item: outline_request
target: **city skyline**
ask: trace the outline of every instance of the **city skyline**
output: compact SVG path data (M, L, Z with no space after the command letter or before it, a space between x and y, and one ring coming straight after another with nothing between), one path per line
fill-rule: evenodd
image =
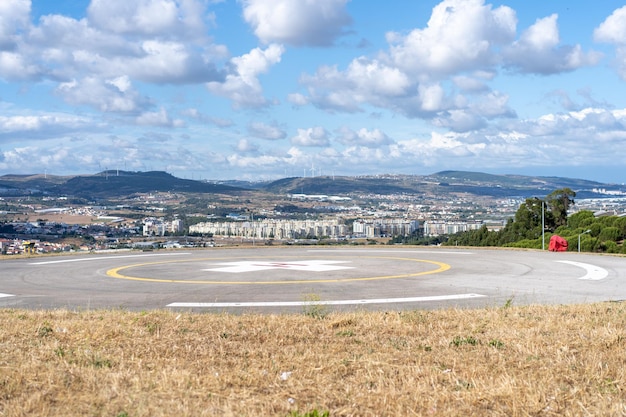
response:
M0 6L0 175L42 173L65 175L93 173L105 170L166 171L181 178L267 180L293 176L403 174L425 175L444 170L581 178L610 183L625 183L626 145L626 6L617 1L570 3L471 0L363 2L344 0L140 0L133 2L117 0L4 0Z

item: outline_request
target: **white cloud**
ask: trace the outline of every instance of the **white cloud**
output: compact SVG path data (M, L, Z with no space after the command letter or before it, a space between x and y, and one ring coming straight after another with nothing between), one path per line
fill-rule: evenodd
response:
M370 102L382 106L387 106L389 101L401 98L408 94L413 82L400 70L389 66L377 60L369 60L363 56L352 61L344 72L340 71L335 67L321 66L313 76L305 75L301 78L301 82L309 87L310 98L300 95L292 95L291 99L293 103L304 104L311 102L321 108L349 112L356 112L361 111L361 105Z
M462 90L469 92L484 92L490 90L484 80L479 79L478 77L474 77L465 75L461 75L453 77L453 81L456 86Z
M242 153L254 153L258 152L259 148L258 145L254 144L254 143L247 139L243 138L238 141L236 148L235 148L237 152Z
M322 127L313 127L315 128L301 129L297 129L297 135L291 138L292 144L297 146L314 147L322 147L327 146L330 144L328 131Z
M257 76L268 71L271 66L280 62L284 49L281 45L273 44L264 49L256 48L246 54L231 59L234 69L231 74L227 75L224 82L220 82L214 81L207 84L209 91L217 95L223 96L232 100L234 108L257 107L267 106L268 102L263 95L262 87Z
M151 126L172 127L181 125L180 121L171 119L164 108L160 108L157 112L144 112L138 116L137 115L136 122L138 125Z
M594 40L598 42L603 42L613 44L616 46L616 58L619 74L623 80L626 80L626 6L621 7L621 8L614 10L612 14L603 21L594 31Z
M538 20L515 41L517 18L514 10L506 6L494 7L483 0L444 0L433 8L431 17L425 28L412 30L407 34L387 33L389 48L373 58L363 56L353 59L343 71L336 66L320 66L313 75L303 75L300 80L308 94L295 93L290 96L290 102L299 105L312 104L317 107L332 112L354 113L363 111L369 105L413 118L431 120L435 126L448 128L459 132L483 128L490 119L515 117L517 113L508 106L508 95L490 89L489 84L503 66L518 72L549 74L569 71L597 63L601 56L593 51L585 53L579 45L569 46L560 44L556 14Z
M133 1L123 0L92 0L87 10L88 18L94 27L104 31L122 35L129 35L152 36L167 33L171 36L188 38L201 36L206 29L201 16L206 13L204 2L193 0L137 0Z
M225 128L233 126L234 124L233 120L230 119L217 117L208 115L201 112L195 108L190 108L182 111L181 114L186 117L205 123L209 123L217 126L221 128Z
M617 9L600 24L594 31L594 40L598 42L603 42L615 44L626 44L626 6Z
M205 24L206 2L196 0L139 0L135 2L115 0L93 0L88 11L89 18L77 20L69 17L53 14L41 16L38 24L19 32L16 27L17 23L10 26L4 25L4 30L13 30L12 35L5 35L17 46L11 51L1 51L0 77L10 80L46 78L55 81L89 76L111 78L125 75L137 80L153 83L169 83L180 84L221 80L223 76L216 66L226 55L223 46L213 44L207 36ZM2 42L2 24L0 20L0 50ZM19 13L14 3L13 14Z
M491 5L485 5L483 0L445 0L434 7L426 28L422 29L415 29L405 36L398 33L387 33L387 40L391 44L390 55L392 62L408 74L418 74L425 79L441 77L468 70L488 68L495 63L494 48L506 44L514 39L517 20L515 13L511 8L504 6L493 9Z
M287 99L289 102L297 106L303 106L309 104L310 102L309 98L302 94L298 93L290 93L292 94L288 94Z
M79 80L73 80L70 82L61 83L56 90L57 94L61 95L67 102L76 105L88 105L104 112L136 113L150 104L147 98L141 97L137 91L133 89L129 77L123 76L108 80L94 77L89 77Z
M248 131L250 135L263 139L274 140L278 140L283 139L287 136L286 132L275 124L266 124L262 122L253 122L248 125Z
M252 155L248 156L244 155L234 154L230 155L226 158L229 166L233 167L249 169L253 169L261 167L274 167L283 163L282 158L277 156L271 155Z
M31 3L30 0L3 0L0 4L0 50L9 50L16 46L15 44L16 40L15 33L20 29L28 27L31 7Z
M554 14L548 17L537 20L533 25L523 32L519 40L504 49L505 65L513 68L522 72L545 74L551 74L574 70L580 67L594 65L600 60L602 54L592 51L584 54L580 45L568 46L559 46L560 39L557 23L558 15Z
M6 138L9 142L15 138L41 138L46 139L82 130L99 130L101 127L90 118L61 113L46 113L42 114L16 115L0 116L0 138Z
M486 126L486 123L484 119L478 115L468 110L452 109L448 111L439 113L438 116L433 119L433 123L435 126L448 128L456 132L465 132L482 128Z
M14 52L0 51L0 78L10 81L17 81L38 80L41 76L41 69L23 56L18 53Z
M300 93L291 96L291 102L301 105L311 103L317 107L327 110L353 113L363 111L365 105L371 105L405 115L412 118L441 119L441 111L459 117L464 114L464 123L457 119L456 126L463 124L465 128L482 125L482 115L475 114L482 106L472 104L473 100L490 101L490 90L486 82L493 78L499 61L499 52L501 48L514 40L517 21L514 10L504 6L495 9L490 5L485 5L483 0L445 0L434 7L426 29L413 29L409 34L388 33L389 50L378 54L378 58L359 57L352 60L344 72L333 66L321 66L314 75L303 75L300 82L307 87L308 96ZM455 94L451 87L450 78L460 88L477 96L471 99ZM502 111L503 116L512 113L507 111ZM467 124L468 116L473 122ZM493 112L484 117L493 117ZM471 76L465 73L471 70Z
M383 145L387 145L393 143L393 140L387 136L384 132L379 129L368 130L364 128L355 131L346 127L343 127L337 130L339 134L337 141L345 145L372 147L379 147Z
M430 112L441 110L445 96L443 89L440 84L436 83L431 85L423 84L419 85L418 89L421 105L421 109L425 111Z
M348 0L243 0L243 16L253 29L256 36L263 42L268 44L274 42L299 46L330 46L343 32L344 28L352 22L345 8Z

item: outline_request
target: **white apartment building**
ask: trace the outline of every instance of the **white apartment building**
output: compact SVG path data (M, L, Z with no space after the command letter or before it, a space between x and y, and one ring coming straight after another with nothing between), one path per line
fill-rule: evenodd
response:
M190 226L189 233L211 234L215 236L226 236L267 239L301 239L309 237L319 238L324 237L336 238L341 237L345 237L347 233L347 227L337 219L327 220L286 220L264 219L265 220L237 222L205 222Z
M478 230L483 226L483 222L479 220L474 221L424 221L424 236L433 236L448 235L471 230Z
M183 231L183 221L179 219L176 219L170 222L161 220L156 218L149 218L143 220L143 236L164 236L167 232L174 233L179 233Z
M419 226L418 220L410 220L398 218L392 218L388 219L367 219L359 220L354 222L352 231L354 236L371 238L385 236L409 236L418 230Z

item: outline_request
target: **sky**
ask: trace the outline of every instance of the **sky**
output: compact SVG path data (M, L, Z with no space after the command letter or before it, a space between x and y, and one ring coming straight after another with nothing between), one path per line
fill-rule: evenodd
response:
M404 174L426 175L445 170L566 177L613 183L626 183L626 7L622 1L448 0L222 0L0 0L0 175L44 173L59 175L92 174L105 170L166 171L180 178L215 180L269 180L296 176Z

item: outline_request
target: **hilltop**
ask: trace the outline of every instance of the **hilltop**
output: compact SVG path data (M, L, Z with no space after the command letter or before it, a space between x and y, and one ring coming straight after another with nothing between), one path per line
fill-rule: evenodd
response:
M556 189L571 188L581 198L599 196L594 190L626 191L626 187L613 184L605 184L589 180L554 177L539 177L516 175L496 175L478 172L456 171L442 171L428 176L402 175L380 175L349 177L335 176L300 178L286 178L262 185L261 189L274 193L335 194L361 193L380 194L434 194L439 195L468 194L491 197L529 197L546 195Z
M477 196L501 198L512 197L522 198L545 195L556 189L569 188L576 191L578 198L601 197L597 190L602 189L611 192L626 192L626 186L571 178L512 175L497 175L479 172L457 171L443 171L428 175L391 175L292 177L269 182L256 182L231 180L217 181L203 181L182 179L162 171L139 172L110 170L93 175L60 176L40 174L26 175L5 175L0 177L0 195L37 195L68 196L92 199L127 196L137 193L166 192L191 193L217 193L234 195L253 190L273 194L365 194L453 195L466 194Z
M233 194L243 189L226 185L177 178L170 174L162 171L136 172L128 171L105 171L95 175L84 175L63 177L37 174L38 175L7 175L0 177L0 188L5 188L8 194L34 194L63 195L90 199L127 196L136 193L167 192L210 193Z

